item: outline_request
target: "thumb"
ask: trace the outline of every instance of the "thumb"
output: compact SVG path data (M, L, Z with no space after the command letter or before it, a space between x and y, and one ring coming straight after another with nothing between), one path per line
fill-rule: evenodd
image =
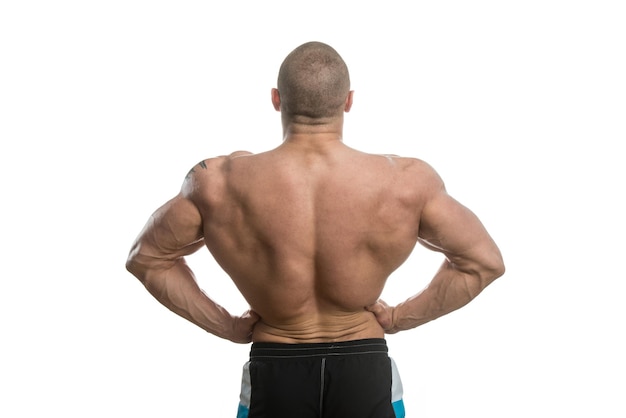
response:
M376 319L384 330L387 332L391 331L393 324L392 308L388 304L382 300L378 300L377 302L371 305L366 306L365 309L375 315Z
M247 310L241 317L255 322L259 320L260 319L260 315L254 311L252 310Z
M366 306L365 309L373 313L378 316L379 315L385 312L385 311L388 307L387 303L382 300L383 299L379 299L378 301L373 304Z

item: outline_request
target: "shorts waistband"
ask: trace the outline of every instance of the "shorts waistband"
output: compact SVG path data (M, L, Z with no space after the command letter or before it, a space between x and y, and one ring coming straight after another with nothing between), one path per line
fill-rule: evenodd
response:
M388 354L388 348L385 339L364 339L329 343L309 343L297 344L273 343L257 342L252 344L250 355L250 359L259 358L287 358L308 357L337 356L363 354Z

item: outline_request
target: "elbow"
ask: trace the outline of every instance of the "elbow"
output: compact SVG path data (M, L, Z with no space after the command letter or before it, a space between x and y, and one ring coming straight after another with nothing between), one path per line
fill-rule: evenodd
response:
M125 266L126 270L134 276L137 277L137 273L136 272L138 271L137 266L134 260L130 257L126 260Z
M464 278L466 293L468 297L468 301L473 299L481 293L488 286L505 273L505 266L500 252L497 250L489 253L483 253L482 257L475 259L469 263L456 263L449 260L447 263L448 267L458 271Z
M125 264L126 270L132 274L136 278L145 286L148 287L151 280L162 271L172 268L178 261L178 259L163 259L140 251L136 248L133 248L129 254Z
M154 258L146 254L146 246L142 245L141 241L136 241L132 246L128 254L125 265L126 270L130 273L142 283L145 285L146 278L154 263Z
M480 265L465 271L467 275L468 280L465 282L468 289L469 299L473 299L492 283L505 273L505 267L501 257L490 260L484 260Z
M500 258L500 262L498 268L496 272L496 278L498 278L504 275L506 271L506 268L504 262L502 258Z
M482 277L484 281L488 284L503 276L506 270L502 255L499 251L495 251L488 260L485 260Z
M505 273L505 266L501 255L499 251L494 251L488 255L484 254L482 258L471 265L464 266L464 268L458 268L472 278L472 282L475 290L474 294L476 295Z
M125 266L126 270L143 283L145 278L145 269L142 265L137 259L131 251L126 261Z
M128 257L125 264L125 267L127 271L134 275L135 265L134 260L130 257Z

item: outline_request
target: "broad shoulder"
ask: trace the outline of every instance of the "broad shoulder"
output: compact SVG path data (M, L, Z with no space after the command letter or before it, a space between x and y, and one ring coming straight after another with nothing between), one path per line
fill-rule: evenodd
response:
M443 181L435 169L430 164L423 160L411 157L406 157L390 154L383 154L380 156L387 158L391 166L395 168L404 180L408 182L417 182L424 185L436 186L443 186Z
M190 169L186 176L186 179L198 179L202 177L202 174L207 174L211 173L215 170L220 170L224 168L224 165L238 158L248 156L254 155L253 153L246 151L235 151L228 155L217 156L201 160Z
M186 175L182 187L182 194L190 198L198 197L198 194L202 194L206 191L220 187L223 183L225 179L226 173L231 162L239 158L254 155L253 153L246 151L235 151L228 155L217 156L201 160L190 169Z

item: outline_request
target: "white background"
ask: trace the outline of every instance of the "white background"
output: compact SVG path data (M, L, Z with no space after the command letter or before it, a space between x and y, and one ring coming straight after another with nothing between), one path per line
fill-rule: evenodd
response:
M356 104L346 118L345 143L361 150L425 158L443 177L451 194L476 212L503 250L508 272L466 308L417 329L387 338L402 375L408 417L626 417L624 318L624 141L626 137L626 15L619 1L525 1L351 2L241 1L124 1L5 1L0 4L0 52L1 296L0 415L4 417L235 417L241 370L250 348L212 337L161 307L123 267L130 245L152 211L176 194L188 169L200 160L240 149L259 152L280 144L280 116L271 108L270 95L281 60L295 47L311 39L330 43L343 55L351 71ZM383 297L394 304L424 288L442 258L418 247L409 262L392 276ZM235 313L245 310L245 303L205 250L190 259L206 292Z

